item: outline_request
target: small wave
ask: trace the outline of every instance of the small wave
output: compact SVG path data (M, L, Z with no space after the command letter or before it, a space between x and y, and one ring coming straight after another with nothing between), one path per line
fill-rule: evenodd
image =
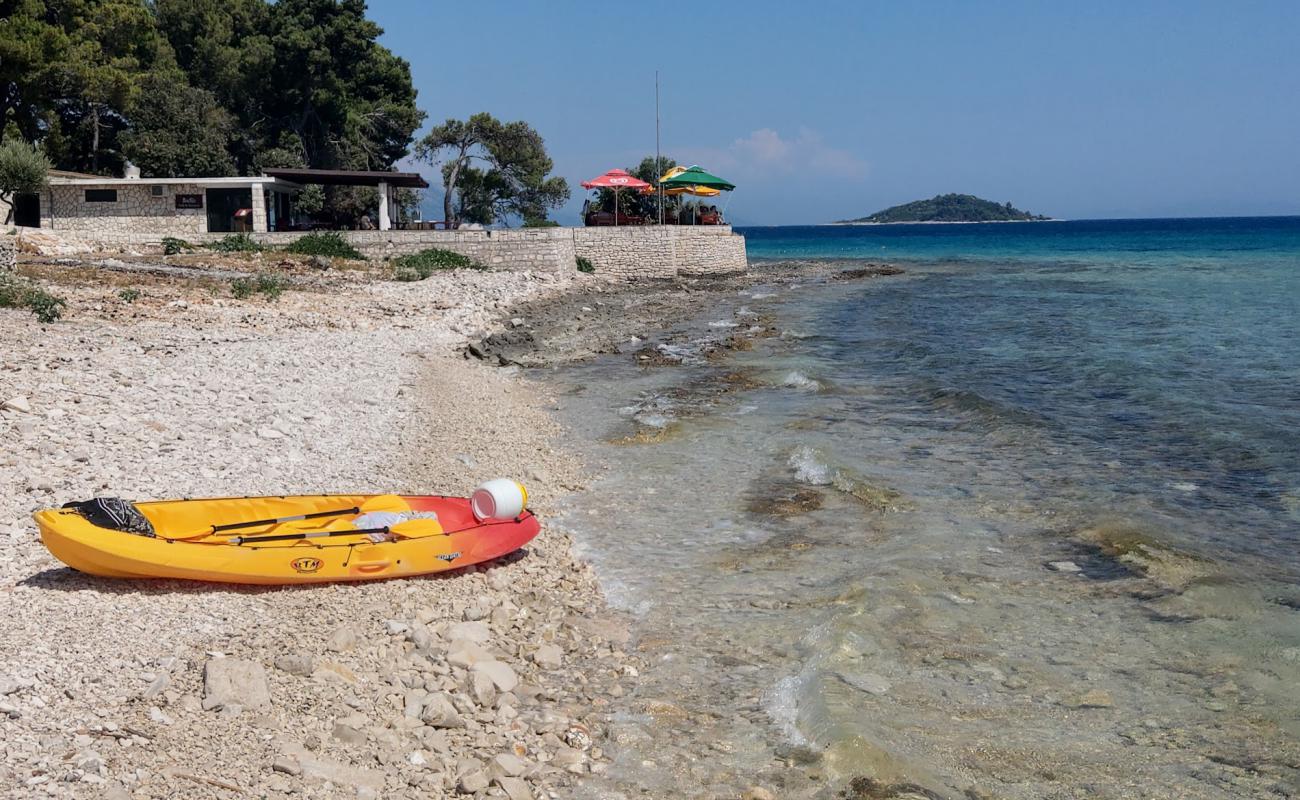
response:
M686 365L696 365L704 362L701 356L701 345L697 343L682 345L660 344L655 348L665 359L679 362Z
M798 728L798 698L802 691L804 680L799 676L793 675L781 679L763 695L763 707L777 728L788 741L796 745L805 746L810 744Z
M805 445L797 448L791 453L788 461L789 465L795 472L796 479L804 483L817 486L831 484L833 477L833 471L813 448Z
M789 388L793 388L808 391L818 391L822 388L822 384L818 381L797 370L791 370L782 380L781 385Z
M777 293L773 292L760 292L749 295L751 300L763 300L772 298L777 296Z
M677 420L673 417L666 414L650 412L640 412L633 415L633 419L638 423L647 427L660 428L667 428Z
M739 323L732 321L722 320L707 323L710 328L734 328L739 327Z

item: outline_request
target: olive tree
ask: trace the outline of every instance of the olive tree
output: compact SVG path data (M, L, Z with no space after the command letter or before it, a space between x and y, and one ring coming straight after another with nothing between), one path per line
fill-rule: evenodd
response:
M12 201L15 194L39 192L46 184L50 164L47 158L35 147L15 137L9 137L0 146L0 199L9 207L4 221L7 225L12 219Z
M540 134L523 121L503 123L486 113L478 113L463 121L450 119L434 128L416 147L417 157L433 165L440 165L444 183L444 218L450 222L469 221L490 223L509 216L535 223L545 218L547 209L558 207L569 199L570 191L565 178L548 175L553 167Z

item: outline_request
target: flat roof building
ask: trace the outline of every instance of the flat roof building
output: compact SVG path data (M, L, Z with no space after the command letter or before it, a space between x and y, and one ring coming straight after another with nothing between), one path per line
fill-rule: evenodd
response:
M188 234L237 231L262 232L297 229L300 222L294 208L294 199L306 184L373 186L379 191L378 228L385 231L391 227L395 187L427 188L428 184L418 173L292 169L268 169L262 176L200 178L113 178L51 170L46 189L40 193L14 196L11 223L20 226L94 233L146 233L182 237ZM0 206L0 220L10 211Z

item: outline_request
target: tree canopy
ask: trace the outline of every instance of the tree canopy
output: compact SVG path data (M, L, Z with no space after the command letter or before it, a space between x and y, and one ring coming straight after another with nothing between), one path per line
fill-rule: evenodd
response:
M435 166L441 165L444 182L444 218L451 222L465 221L486 224L517 218L528 224L537 224L545 220L548 209L559 207L570 198L570 190L565 178L549 175L554 163L547 154L543 137L523 121L503 123L487 113L478 113L463 121L451 119L433 128L416 147L417 156Z
M0 0L0 130L38 144L57 168L117 175L128 158L148 177L255 173L265 166L385 170L405 155L424 116L417 106L408 63L377 43L382 30L368 18L362 0ZM356 213L363 198L348 186L327 189L323 213L338 218Z
M46 183L50 163L38 149L16 138L11 138L0 144L0 200L9 205L4 223L9 223L12 217L11 201L16 193L38 192Z

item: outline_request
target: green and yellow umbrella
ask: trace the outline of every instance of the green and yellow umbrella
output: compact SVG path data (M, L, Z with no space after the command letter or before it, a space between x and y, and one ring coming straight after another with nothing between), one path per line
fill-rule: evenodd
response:
M721 193L720 189L703 186L676 186L670 187L663 183L678 175L687 171L687 167L679 166L674 166L659 179L659 183L665 186L664 194L671 196L677 196L685 194L702 197L715 197ZM643 191L647 194L653 194L656 190L653 186Z
M683 169L679 167L669 171L660 181L660 185L667 191L675 189L691 189L693 194L701 189L714 190L715 193L719 191L730 191L735 189L735 185L696 166Z

